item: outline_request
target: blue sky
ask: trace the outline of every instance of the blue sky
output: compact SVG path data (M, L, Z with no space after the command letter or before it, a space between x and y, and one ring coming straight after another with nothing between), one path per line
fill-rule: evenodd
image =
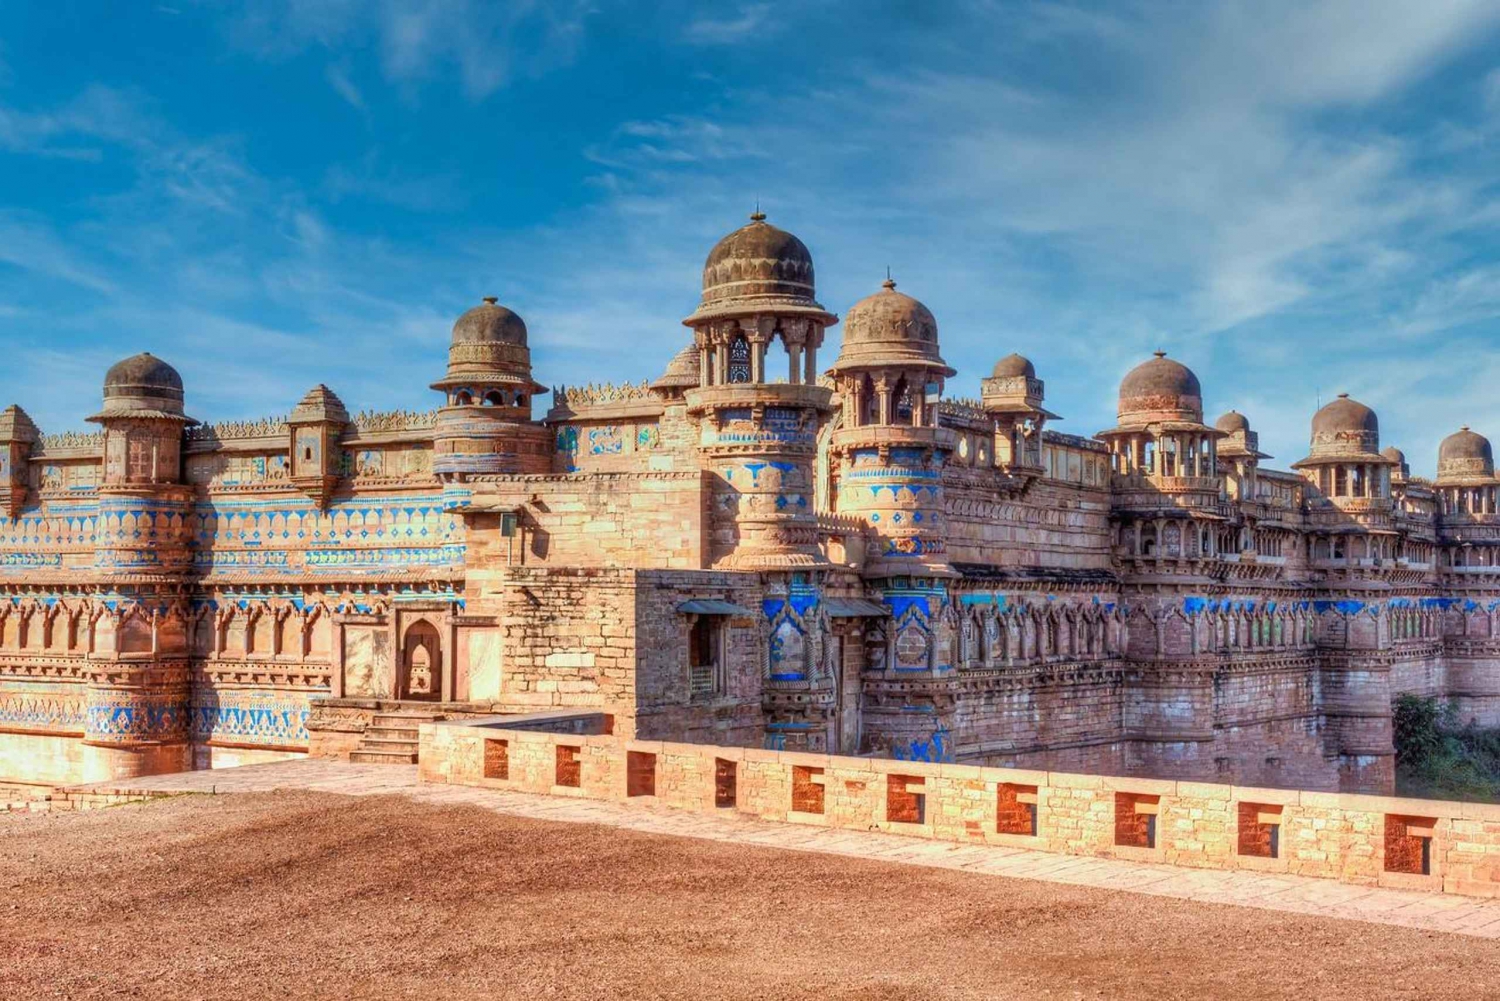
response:
M1500 5L1466 0L1115 4L965 2L617 3L348 0L123 3L21 2L0 5L0 400L20 402L47 431L82 427L110 362L149 349L183 371L193 415L213 421L285 413L312 383L328 382L351 408L431 407L453 317L491 293L527 318L539 381L548 384L651 378L684 343L705 253L760 200L773 222L799 234L815 254L822 302L840 314L892 272L937 315L954 395L973 395L992 362L1015 349L1034 358L1064 430L1085 435L1110 425L1119 377L1159 346L1200 374L1211 417L1233 406L1248 414L1281 468L1302 455L1315 402L1346 390L1378 410L1384 435L1430 475L1439 439L1462 423L1500 436Z

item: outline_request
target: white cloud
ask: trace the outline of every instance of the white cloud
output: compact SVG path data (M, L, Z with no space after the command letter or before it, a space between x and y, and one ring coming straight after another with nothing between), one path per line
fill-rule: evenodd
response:
M347 64L331 64L325 68L325 78L336 93L354 108L362 113L367 113L368 109L360 89L352 82Z
M683 38L690 43L704 45L736 44L756 36L763 37L772 31L774 24L768 17L771 11L770 3L743 4L734 15L726 18L700 17L689 22L683 30Z

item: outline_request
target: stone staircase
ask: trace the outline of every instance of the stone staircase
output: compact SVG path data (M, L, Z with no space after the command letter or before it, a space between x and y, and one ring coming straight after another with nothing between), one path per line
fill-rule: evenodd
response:
M395 764L412 764L418 761L418 725L441 718L436 714L404 710L398 712L376 713L364 734L357 749L350 752L350 763Z

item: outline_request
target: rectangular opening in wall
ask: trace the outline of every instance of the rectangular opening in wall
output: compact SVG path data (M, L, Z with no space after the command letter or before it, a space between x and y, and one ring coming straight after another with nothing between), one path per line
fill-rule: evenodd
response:
M1115 842L1116 846L1154 849L1156 845L1159 796L1118 791L1115 796Z
M509 780L508 740L484 739L483 775L487 779Z
M887 778L887 822L920 824L925 822L925 783L923 779L916 776L889 774Z
M997 806L996 827L997 833L1027 836L1038 836L1038 790L1036 786L1002 783L997 788Z
M581 787L581 776L580 747L560 744L555 746L555 785L562 787Z
M656 768L657 756L653 753L629 751L627 755L627 797L654 796L656 783Z
M1432 818L1394 815L1386 815L1384 843L1385 851L1384 868L1386 872L1431 875L1432 850L1435 822Z
M737 806L737 764L733 761L716 757L715 762L715 805L719 808L733 808Z
M1280 829L1283 809L1280 805L1271 805L1241 802L1238 807L1238 855L1271 858L1279 858Z
M791 809L796 812L819 814L824 813L824 769L802 766L793 766L792 772Z

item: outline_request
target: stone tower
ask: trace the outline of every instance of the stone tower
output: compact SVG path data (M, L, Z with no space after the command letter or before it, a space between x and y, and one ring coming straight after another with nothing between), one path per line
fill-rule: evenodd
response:
M0 412L0 514L11 519L18 517L26 501L29 489L28 474L28 459L40 436L37 428L28 415L19 406L13 405Z
M887 278L881 290L853 305L845 316L842 351L830 370L847 408L829 444L831 462L836 463L835 510L863 520L872 541L862 574L890 609L891 619L881 671L887 679L913 682L897 702L878 700L865 706L866 717L885 716L876 728L901 740L918 737L949 722L953 702L924 685L953 671L954 635L947 579L957 576L947 563L943 469L955 441L954 431L939 426L938 407L944 379L955 374L939 354L938 330L934 315L921 302L896 290L895 282Z
M1396 537L1390 459L1380 452L1378 417L1372 409L1342 393L1313 416L1309 455L1292 465L1315 487L1308 502L1308 548L1310 568L1323 574L1324 599L1316 603L1316 640L1320 654L1320 681L1327 727L1325 739L1330 755L1336 755L1342 791L1377 791L1391 788L1394 781L1394 756L1391 723L1391 639L1385 609L1392 595Z
M519 315L498 303L496 297L488 297L458 318L453 328L446 374L430 387L445 394L445 403L439 409L435 435L433 468L444 484L445 505L451 508L462 508L470 492L464 483L473 474L543 474L551 471L551 439L546 429L531 419L532 395L546 390L533 379L527 327Z
M705 263L701 304L683 323L692 328L699 355L700 384L686 394L687 410L701 421L700 455L713 478L710 551L715 568L800 573L827 566L818 548L814 502L814 472L817 432L832 408L830 390L817 384L816 352L835 317L815 300L813 261L806 247L796 236L770 225L758 211L748 224L718 241ZM779 362L774 349L778 344L784 351Z
M94 555L96 573L107 583L88 619L91 638L85 709L85 773L94 778L119 778L192 767L189 738L188 587L192 567L190 513L192 490L182 478L182 446L185 428L197 422L185 415L183 384L175 368L144 352L115 364L105 375L102 410L88 419L103 426L105 442Z
M326 385L318 384L308 391L288 417L292 483L314 500L319 509L326 509L340 474L340 453L339 440L350 420L349 415L342 401Z
M1042 469L1042 432L1047 420L1058 418L1043 407L1044 385L1030 360L1014 352L996 363L990 377L981 381L982 407L995 423L993 454L995 465L1013 474L1039 474Z

